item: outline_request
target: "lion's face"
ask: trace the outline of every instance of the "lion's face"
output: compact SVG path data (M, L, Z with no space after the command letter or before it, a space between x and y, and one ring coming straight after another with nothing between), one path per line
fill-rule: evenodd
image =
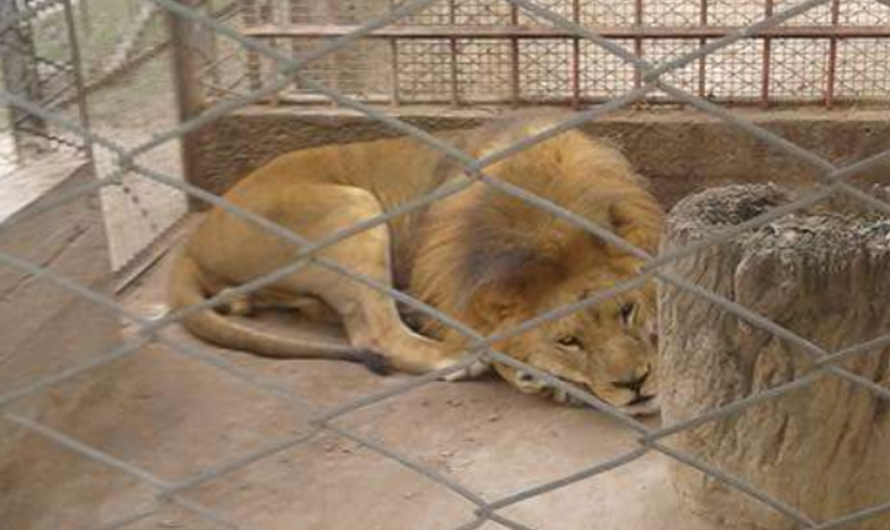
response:
M584 310L536 328L504 343L503 350L514 358L595 394L598 398L630 414L637 415L651 414L658 411L657 341L655 297L654 285L648 286L599 303ZM562 402L575 403L575 398L528 374L498 363L495 367L505 379L523 392L542 394ZM614 282L601 280L582 286L561 286L546 303L545 307L558 307L570 304L609 287Z

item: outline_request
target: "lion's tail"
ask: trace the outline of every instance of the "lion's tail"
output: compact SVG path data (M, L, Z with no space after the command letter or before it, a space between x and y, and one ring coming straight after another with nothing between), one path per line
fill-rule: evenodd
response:
M307 358L343 360L363 363L374 372L383 373L388 369L386 359L381 355L370 350L294 337L280 337L239 323L208 308L191 312L181 322L191 333L208 342L227 348L248 351L258 355L276 358ZM205 296L200 280L200 271L197 263L185 253L176 258L168 289L168 300L171 310L175 311L204 302Z

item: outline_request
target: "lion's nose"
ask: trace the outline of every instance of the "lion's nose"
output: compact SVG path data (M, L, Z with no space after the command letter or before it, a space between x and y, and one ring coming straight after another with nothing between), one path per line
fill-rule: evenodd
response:
M639 396L642 390L642 388L649 376L652 370L648 370L641 376L630 380L614 382L612 383L613 387L620 389L626 389L632 391Z

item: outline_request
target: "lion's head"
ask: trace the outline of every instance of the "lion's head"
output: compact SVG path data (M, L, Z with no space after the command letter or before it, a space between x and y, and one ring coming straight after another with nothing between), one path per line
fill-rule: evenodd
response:
M477 182L462 193L437 202L426 212L411 292L486 336L507 331L549 310L570 305L632 279L646 260L637 252L631 252L579 222L583 220L651 255L656 254L663 223L663 211L641 178L617 149L573 130L487 166L488 182ZM596 394L599 398L632 414L656 412L656 327L655 288L651 285L623 293L494 345L496 349L535 368ZM521 391L548 394L561 401L571 401L571 397L530 375L503 365L495 365L502 376ZM508 128L508 133L478 144L474 155L486 155L535 133L539 125ZM517 189L552 204L540 204L518 194ZM454 337L453 330L433 331L433 336Z
M613 406L635 416L658 412L657 337L657 317L654 285L648 285L601 301L569 315L540 325L495 345L498 350L532 367L547 373L590 393ZM564 307L609 289L621 280L607 273L596 276L571 280L544 292L534 312L539 315L550 308ZM501 363L495 363L495 367L504 379L523 392L543 395L564 403L580 403L577 399L564 391L523 371ZM518 307L514 313L503 307L500 328L507 329L534 316Z

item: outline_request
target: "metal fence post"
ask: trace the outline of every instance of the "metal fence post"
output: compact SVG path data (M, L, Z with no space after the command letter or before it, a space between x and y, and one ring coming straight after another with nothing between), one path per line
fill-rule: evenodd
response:
M203 90L198 81L197 71L214 62L212 42L215 36L204 27L168 11L167 16L172 47L172 73L176 95L179 121L183 123L200 115L206 103ZM181 151L183 171L186 181L193 182L198 170L197 151L194 146L200 131L193 131L181 135ZM206 4L205 0L178 0L181 4L197 10L202 9ZM190 204L193 209L196 205L194 198L190 197Z
M82 56L76 27L74 10L71 0L63 0L63 6L66 23L68 29L67 42L70 48L72 74L76 91L76 103L81 124L85 127L90 127L89 108L87 98L87 91L82 69ZM83 150L95 174L95 161L90 140L85 138L83 142ZM85 8L86 2L81 0L81 7ZM84 17L89 18L88 12Z
M829 42L829 50L828 67L826 76L825 105L827 109L832 109L834 103L837 80L838 46L838 38L832 37ZM832 0L831 7L831 24L835 29L839 23L841 4L840 0Z

